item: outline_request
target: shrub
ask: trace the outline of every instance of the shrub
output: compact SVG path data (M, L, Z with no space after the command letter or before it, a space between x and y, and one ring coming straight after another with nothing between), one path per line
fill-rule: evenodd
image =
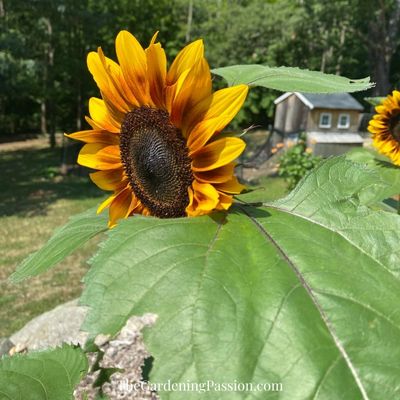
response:
M278 172L280 176L284 177L288 184L288 189L293 189L301 179L305 176L307 172L313 169L322 159L322 158L313 155L310 148L307 147L304 135L301 135L297 143L287 149L279 160L279 168Z

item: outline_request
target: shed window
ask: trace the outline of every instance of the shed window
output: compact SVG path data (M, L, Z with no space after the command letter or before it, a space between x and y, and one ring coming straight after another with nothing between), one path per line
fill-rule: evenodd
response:
M322 128L330 128L331 126L331 121L332 117L331 113L321 113L320 116L319 127Z
M339 115L338 124L338 128L342 129L346 129L349 128L350 124L350 118L349 114L341 114Z

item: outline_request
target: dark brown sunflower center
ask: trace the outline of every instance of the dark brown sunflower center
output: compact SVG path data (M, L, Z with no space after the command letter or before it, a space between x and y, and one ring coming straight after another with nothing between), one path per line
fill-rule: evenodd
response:
M188 188L193 180L191 168L191 162L185 142L180 131L170 122L168 112L143 106L126 114L121 126L121 133L120 146L122 163L131 186L135 194L153 215L160 217L179 217L185 215L185 209L189 203Z
M390 123L390 131L395 140L400 143L400 109L399 112L391 118Z

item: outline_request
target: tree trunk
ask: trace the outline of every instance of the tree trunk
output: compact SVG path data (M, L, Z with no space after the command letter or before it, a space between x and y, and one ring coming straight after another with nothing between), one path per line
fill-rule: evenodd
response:
M43 18L47 31L47 42L44 47L44 57L43 80L43 94L46 102L45 111L47 112L46 121L48 126L49 140L49 144L52 149L56 146L55 129L56 131L54 101L52 97L54 93L53 88L53 78L54 56L54 49L52 44L53 36L53 30L51 22L49 18Z
M193 14L193 0L189 0L188 9L187 25L186 36L186 42L187 44L190 40L191 36L191 30Z
M337 60L336 69L336 75L341 75L341 66L343 59L343 54L344 50L343 50L345 42L346 34L346 29L347 29L346 25L343 25L340 32L340 38L339 45L340 43L339 51L339 55Z
M373 52L372 55L373 71L373 75L376 85L373 89L373 96L386 96L390 91L391 86L389 78L390 72L390 66L385 57L382 56L382 53L377 52Z
M387 10L387 5L385 1L380 0L378 14L376 19L370 21L368 33L369 45L369 55L372 68L373 78L377 84L373 90L373 96L386 96L389 92L391 88L390 81L390 65L398 44L398 38L400 19L400 0L396 0L393 9Z
M42 99L40 104L41 114L41 119L40 117L41 123L41 134L45 135L46 133L47 135L47 122L46 107L46 103L44 99Z
M320 68L321 72L325 72L326 68L327 62L332 56L333 51L333 47L332 46L328 48L330 49L324 49L321 60L321 66Z
M77 104L76 125L76 130L79 131L82 129L82 104L81 87L79 83L78 90L77 100Z
M51 148L55 148L56 146L56 137L55 132L56 134L55 116L54 105L53 103L49 103L48 107L50 116L49 121L49 143Z

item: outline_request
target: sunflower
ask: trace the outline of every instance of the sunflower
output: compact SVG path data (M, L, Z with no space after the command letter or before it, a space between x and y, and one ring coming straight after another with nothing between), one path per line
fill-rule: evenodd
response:
M165 52L160 43L156 43L157 32L153 37L148 47L144 49L132 34L121 30L116 39L116 52L119 64L106 57L100 48L88 54L87 65L100 90L102 99L92 97L89 101L89 117L85 118L92 129L74 133L66 136L85 142L78 156L78 164L97 170L89 176L99 188L113 193L98 207L98 213L109 208L109 227L114 226L118 220L136 214L152 215L163 218L204 215L214 210L226 210L232 205L233 195L241 192L243 188L234 175L235 159L244 151L245 143L238 137L217 136L235 116L245 100L248 90L247 85L239 85L219 90L213 93L210 70L204 55L203 40L198 40L184 47L178 54L168 69Z
M382 104L375 108L376 113L369 123L368 130L372 133L373 143L379 152L389 157L395 165L400 165L400 91L394 90L391 95L388 95L386 99L383 100Z

